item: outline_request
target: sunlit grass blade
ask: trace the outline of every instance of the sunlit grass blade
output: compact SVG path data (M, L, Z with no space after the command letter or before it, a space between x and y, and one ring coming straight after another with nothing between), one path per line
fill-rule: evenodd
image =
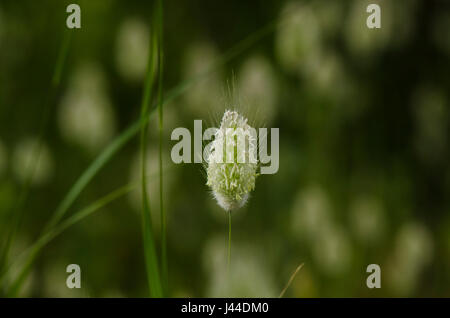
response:
M289 288L297 274L300 270L303 267L304 263L301 263L296 269L294 272L291 276L289 280L284 288L281 292L279 296L279 298L282 298L287 290Z

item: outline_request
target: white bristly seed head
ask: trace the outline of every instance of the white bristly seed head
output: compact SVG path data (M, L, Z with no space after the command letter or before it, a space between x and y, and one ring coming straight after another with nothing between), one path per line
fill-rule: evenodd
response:
M220 206L225 210L230 212L244 206L249 197L249 193L255 188L255 182L257 175L257 169L258 163L256 157L251 154L256 153L257 142L255 134L252 133L253 128L247 124L247 119L235 111L226 110L223 116L220 127L217 131L211 148L211 152L208 158L207 175L207 185L211 187L214 196Z

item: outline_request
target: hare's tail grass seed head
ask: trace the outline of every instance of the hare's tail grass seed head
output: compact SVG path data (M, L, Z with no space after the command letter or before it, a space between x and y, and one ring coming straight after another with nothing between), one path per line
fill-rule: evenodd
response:
M207 166L207 184L212 190L214 196L220 206L225 210L230 212L244 206L249 197L249 193L255 188L255 182L257 175L257 169L258 163L255 155L251 161L251 151L257 147L257 142L256 137L252 132L252 127L248 125L247 119L235 111L226 110L222 118L220 126L216 133L211 149ZM238 142L238 137L243 137L245 142Z

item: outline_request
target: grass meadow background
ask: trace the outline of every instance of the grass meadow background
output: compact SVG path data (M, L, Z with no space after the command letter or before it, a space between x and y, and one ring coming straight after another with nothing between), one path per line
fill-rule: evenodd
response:
M158 264L161 273L161 238L159 154L163 168L163 199L167 228L167 280L162 277L165 297L277 297L298 265L304 264L284 296L291 297L347 297L450 296L450 171L449 167L450 7L447 1L390 0L316 1L163 1L163 29L158 29L154 2L105 0L80 1L82 29L66 29L66 6L73 1L1 1L0 11L0 247L10 246L1 272L2 296L75 297L143 297L149 295L142 233L141 148L146 147L147 190ZM213 200L200 164L175 164L170 161L171 133L176 126L192 129L194 118L213 126L227 108L244 108L250 120L280 129L280 167L277 174L260 176L248 205L233 214L231 269L227 276L227 215ZM159 152L158 111L152 110L146 136L139 138L139 122L148 62L156 29L162 30L162 95L163 125ZM13 294L8 293L9 278L24 269L23 253L39 239L56 212L65 210L60 221L70 220L35 256ZM367 4L378 3L381 7L382 29L370 31L365 25ZM381 265L382 289L371 290L366 287L366 266L373 263ZM82 289L66 288L67 264L81 265ZM78 189L76 181L94 161L104 163L88 182ZM231 82L241 105L231 105L226 93ZM104 150L118 142L122 146L102 161L97 160ZM77 219L88 206L90 215ZM149 98L157 102L157 92Z

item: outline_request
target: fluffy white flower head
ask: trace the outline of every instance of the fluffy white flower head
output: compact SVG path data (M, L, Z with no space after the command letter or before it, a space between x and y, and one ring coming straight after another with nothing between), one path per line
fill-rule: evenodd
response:
M257 175L257 168L258 164L256 156L257 142L255 130L247 124L247 119L235 111L226 110L223 116L220 127L217 131L211 147L211 152L208 158L207 175L207 185L211 187L214 196L218 203L224 210L229 211L235 210L245 205L249 197L249 193L255 188L255 182Z

